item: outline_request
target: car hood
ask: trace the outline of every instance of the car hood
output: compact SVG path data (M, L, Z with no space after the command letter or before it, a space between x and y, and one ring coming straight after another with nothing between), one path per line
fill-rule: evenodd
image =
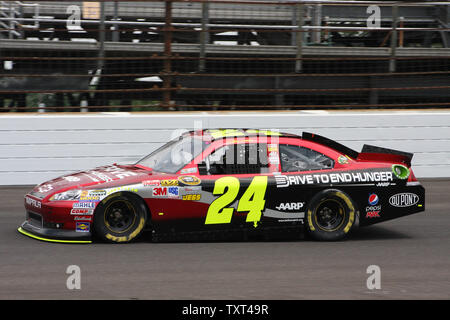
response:
M43 199L56 193L65 191L71 189L79 188L80 189L99 188L114 187L118 185L124 185L138 183L152 174L152 171L137 167L133 165L122 165L114 164L105 166L98 167L91 170L77 172L59 177L45 182L36 186L29 194L38 198Z

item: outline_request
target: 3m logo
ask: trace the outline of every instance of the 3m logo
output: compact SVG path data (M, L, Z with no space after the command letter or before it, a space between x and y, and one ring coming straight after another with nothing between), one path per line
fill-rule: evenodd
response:
M167 188L165 187L160 187L156 188L153 188L153 196L167 196Z

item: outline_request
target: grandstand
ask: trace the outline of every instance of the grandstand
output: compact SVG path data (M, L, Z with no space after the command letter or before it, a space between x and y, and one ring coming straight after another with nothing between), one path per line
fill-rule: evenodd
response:
M338 108L418 108L450 106L450 7L447 2L347 1L229 1L155 1L132 2L119 1L93 2L69 1L0 1L0 53L3 69L0 78L0 111L194 110L258 108L273 109ZM369 25L372 17L379 17L377 27Z

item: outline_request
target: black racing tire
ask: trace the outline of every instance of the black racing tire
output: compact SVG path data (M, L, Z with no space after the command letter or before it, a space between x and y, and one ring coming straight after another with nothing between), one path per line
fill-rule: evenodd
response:
M135 195L128 193L118 192L106 198L100 203L95 211L93 227L95 237L102 241L113 243L127 243L136 240L142 233L147 221L147 208L142 199Z
M307 234L316 240L323 241L338 241L344 239L349 232L355 225L355 221L358 221L357 211L353 202L347 194L337 189L328 189L320 192L314 196L308 206L306 214L306 225Z

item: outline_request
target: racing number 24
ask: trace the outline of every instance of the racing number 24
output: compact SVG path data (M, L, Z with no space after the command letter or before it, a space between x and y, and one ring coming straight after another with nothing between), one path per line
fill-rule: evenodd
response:
M230 203L234 202L239 192L240 186L239 178L231 177L224 177L218 179L215 183L213 193L215 195L222 195L214 200L209 207L206 218L205 224L221 224L230 223L233 215L234 208L227 207ZM260 221L262 212L265 204L265 196L268 180L268 176L255 176L248 187L238 202L237 212L248 212L246 222L256 222Z

